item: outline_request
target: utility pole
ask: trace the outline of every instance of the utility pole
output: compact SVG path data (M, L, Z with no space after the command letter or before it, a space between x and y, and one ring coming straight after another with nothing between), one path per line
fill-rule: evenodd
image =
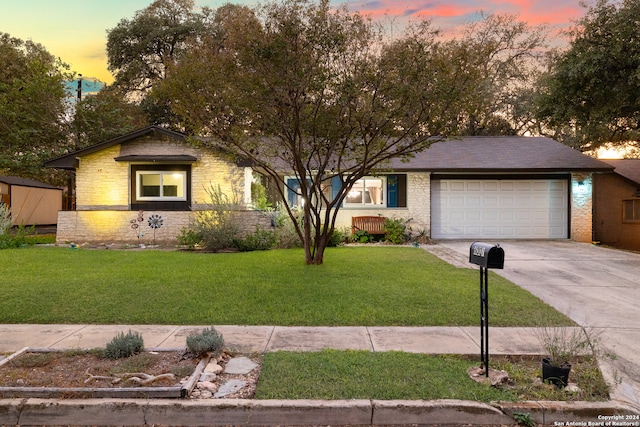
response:
M78 74L79 80L78 78L77 91L77 98L79 102L82 98L82 74Z

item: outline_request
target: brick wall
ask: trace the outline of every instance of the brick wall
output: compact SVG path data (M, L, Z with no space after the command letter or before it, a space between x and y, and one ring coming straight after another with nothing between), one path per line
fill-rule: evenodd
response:
M144 211L142 223L137 221L138 212L105 210L91 210L87 211L60 211L58 215L58 222L56 240L59 244L72 243L80 244L117 243L137 244L142 243L147 245L154 244L154 230L148 224L148 220L151 215L159 215L162 219L162 226L155 230L155 243L165 245L177 245L177 239L183 228L188 226L195 213L188 211ZM238 211L241 233L254 232L257 226L264 229L271 229L271 220L269 216L259 211ZM136 220L137 228L132 228L131 220Z
M593 239L592 227L593 209L593 178L592 173L572 173L571 178L571 239L580 242L591 242Z

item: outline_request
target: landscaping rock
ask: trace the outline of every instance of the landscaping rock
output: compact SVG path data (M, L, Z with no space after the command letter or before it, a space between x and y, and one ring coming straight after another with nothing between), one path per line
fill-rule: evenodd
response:
M496 370L489 367L489 374L488 379L484 368L480 367L472 367L467 370L468 374L470 378L477 382L484 383L489 383L493 386L497 386L501 385L508 384L510 380L509 376L507 372L503 370Z
M209 373L218 374L222 372L223 370L223 368L219 365L216 363L210 363L205 367L204 372Z
M211 382L216 380L217 376L217 374L209 372L205 372L201 374L199 381L204 382L204 381L208 381Z
M232 379L221 385L218 391L214 394L213 398L219 398L224 397L230 394L236 393L247 385L247 381Z
M229 360L226 365L224 369L224 373L228 374L239 375L245 375L249 373L258 366L258 365L246 357L237 357Z
M215 383L208 381L202 381L197 384L197 387L201 389L202 390L207 390L213 392L217 391L217 387Z

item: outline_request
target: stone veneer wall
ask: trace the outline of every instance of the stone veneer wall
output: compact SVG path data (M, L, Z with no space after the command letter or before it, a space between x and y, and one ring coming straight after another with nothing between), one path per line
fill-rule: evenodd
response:
M336 222L336 228L351 228L351 218L355 216L375 216L379 215L389 218L395 218L407 220L411 220L408 225L412 228L413 233L417 233L423 231L428 235L430 234L430 173L426 172L422 173L407 173L407 207L397 208L363 208L359 209L349 208L340 208Z
M593 238L592 223L593 225L593 178L592 173L572 173L571 178L571 204L570 208L571 212L571 239L580 242L591 242Z
M183 227L187 227L196 212L188 211L144 211L142 222L137 222L138 228L132 228L131 220L137 220L138 212L132 211L96 210L88 211L60 211L58 215L58 222L56 238L57 243L95 244L100 243L154 244L154 231L148 224L148 220L151 215L159 215L162 219L162 226L155 230L155 243L165 245L175 245ZM237 212L240 217L241 233L253 232L258 225L261 229L271 229L271 217L262 212L246 210Z

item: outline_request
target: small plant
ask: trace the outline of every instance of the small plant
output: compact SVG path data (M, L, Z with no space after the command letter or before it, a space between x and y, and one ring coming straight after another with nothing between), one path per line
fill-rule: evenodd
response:
M11 212L9 206L1 202L0 203L0 236L7 235L9 232L12 226Z
M357 243L369 243L374 242L375 239L373 235L371 235L368 231L364 230L357 230L352 236L353 241Z
M203 329L202 332L189 335L186 340L187 347L190 352L200 356L209 353L216 355L222 352L224 345L224 339L222 335L218 333L216 329L213 327Z
M334 229L334 230L329 240L328 246L331 247L335 247L343 244L347 241L349 236L349 232L347 229L343 228L344 229Z
M570 363L578 355L586 353L593 353L597 338L596 334L589 328L565 327L553 327L546 326L534 329L534 333L539 341L547 356L551 365L557 367Z
M115 359L126 358L139 353L144 349L144 343L140 333L129 331L126 335L121 332L108 343L105 349L104 356L109 359Z
M527 427L534 427L535 423L530 413L528 413L514 412L513 416L518 425L521 425Z

